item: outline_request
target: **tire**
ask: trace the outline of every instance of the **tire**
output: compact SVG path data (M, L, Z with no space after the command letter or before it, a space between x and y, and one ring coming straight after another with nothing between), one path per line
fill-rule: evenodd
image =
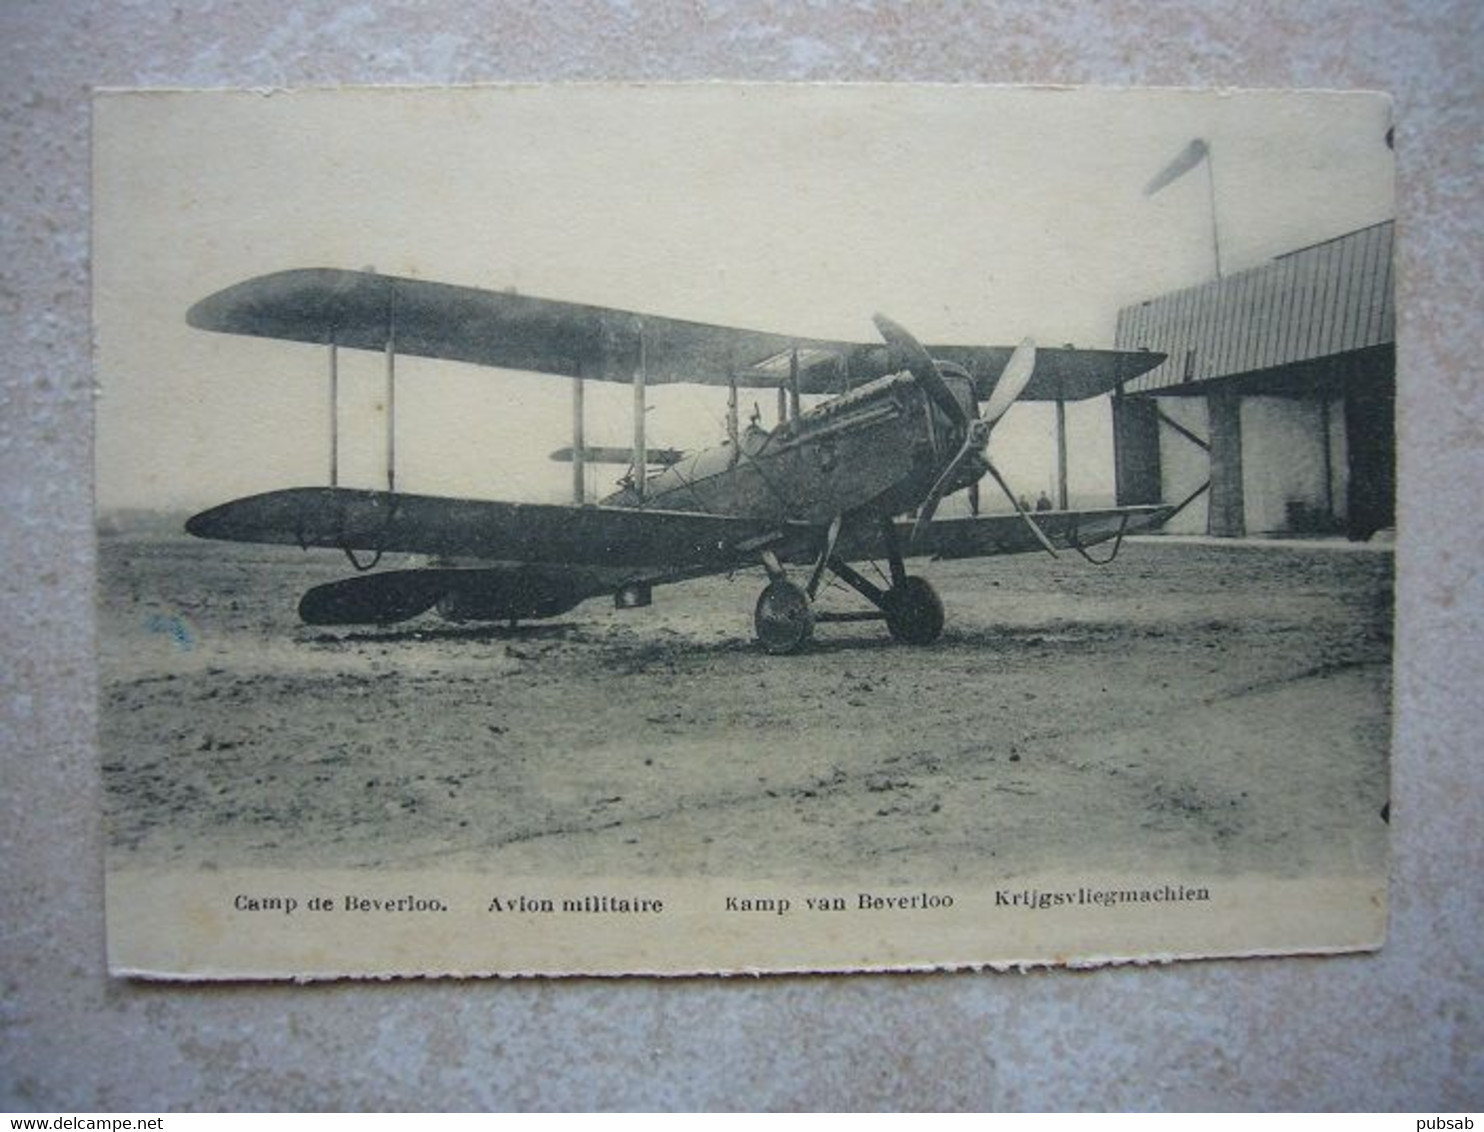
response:
M914 645L925 645L936 641L942 633L945 620L944 606L939 596L927 580L915 575L905 579L903 584L888 591L885 598L884 609L888 631L897 642Z
M757 602L754 621L757 639L767 653L774 655L787 655L798 651L812 636L814 616L808 597L801 587L789 581L780 579L773 581L764 589Z

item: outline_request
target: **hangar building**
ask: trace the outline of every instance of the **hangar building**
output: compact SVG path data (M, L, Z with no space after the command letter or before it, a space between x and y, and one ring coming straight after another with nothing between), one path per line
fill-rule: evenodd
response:
M1395 522L1393 222L1388 221L1287 253L1252 269L1125 307L1118 314L1116 346L1164 352L1164 363L1127 383L1113 401L1116 493L1121 504L1167 502L1183 505L1164 530L1224 536L1345 533L1363 539Z

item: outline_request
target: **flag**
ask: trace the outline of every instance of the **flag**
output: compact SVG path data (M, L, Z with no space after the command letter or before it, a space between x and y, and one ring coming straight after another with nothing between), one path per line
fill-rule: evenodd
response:
M1162 170L1144 187L1144 195L1152 196L1197 166L1204 159L1208 158L1209 148L1204 139L1197 138L1193 140Z

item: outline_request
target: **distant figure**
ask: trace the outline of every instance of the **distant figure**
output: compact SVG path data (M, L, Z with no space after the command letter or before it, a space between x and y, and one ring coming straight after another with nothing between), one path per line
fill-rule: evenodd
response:
M1034 509L1038 512L1050 511L1054 508L1051 500L1044 490L1039 493Z
M1024 512L1031 510L1031 505L1028 499L1022 494L1017 500L1017 506L1019 510Z

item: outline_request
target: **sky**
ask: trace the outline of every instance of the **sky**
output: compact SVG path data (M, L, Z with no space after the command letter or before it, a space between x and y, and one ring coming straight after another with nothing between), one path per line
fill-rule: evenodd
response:
M1209 279L1214 274L1208 177L1203 166L1149 198L1143 186L1195 137L1211 145L1223 270L1230 275L1279 253L1394 216L1389 102L1381 95L1084 90L941 86L746 86L742 85L401 88L260 92L118 92L99 95L94 122L98 507L199 508L252 492L327 482L329 425L324 349L199 331L185 325L187 307L209 293L254 275L298 267L358 268L804 336L874 342L873 312L883 311L929 342L1111 346L1119 306ZM402 357L397 382L398 487L409 491L540 502L571 498L571 470L546 456L572 439L569 380ZM384 484L381 355L341 351L341 483ZM1053 410L1019 404L997 427L991 452L1017 491L1030 495L1053 486ZM724 436L725 390L671 385L649 390L651 446L704 447ZM1112 494L1112 460L1107 398L1069 409L1072 498ZM628 444L632 395L626 386L587 384L587 442ZM606 491L622 468L589 468L589 498ZM771 391L742 392L760 403L771 421Z

